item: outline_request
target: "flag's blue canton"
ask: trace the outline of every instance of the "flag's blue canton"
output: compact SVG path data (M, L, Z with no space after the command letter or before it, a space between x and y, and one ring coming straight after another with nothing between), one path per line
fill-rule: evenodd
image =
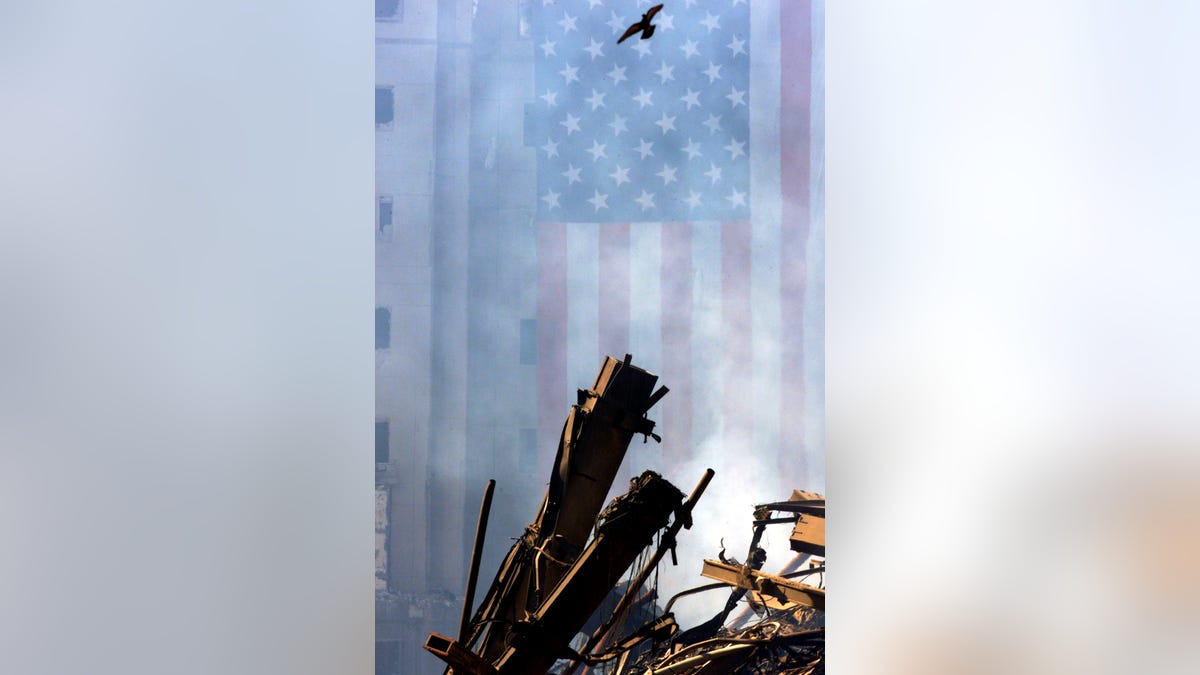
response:
M535 48L536 88L528 145L536 146L538 158L538 218L568 222L614 222L748 219L750 192L749 148L749 7L746 0L679 0L667 3L655 18L656 32L648 41L635 36L618 45L615 40L655 2L640 0L534 0L531 36Z

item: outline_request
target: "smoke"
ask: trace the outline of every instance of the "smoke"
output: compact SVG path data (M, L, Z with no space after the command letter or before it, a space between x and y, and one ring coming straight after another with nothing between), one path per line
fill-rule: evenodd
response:
M417 194L431 174L430 158L456 177L452 193L432 196L456 201L420 211L467 219L461 240L449 237L446 222L431 223L429 259L437 266L430 312L465 318L466 336L439 334L435 315L433 344L446 361L430 375L453 404L465 396L465 419L448 416L444 400L433 400L435 420L407 419L427 409L424 387L399 386L387 391L387 413L400 421L393 428L426 428L463 453L465 467L458 471L456 457L427 457L427 465L443 467L425 493L440 506L427 504L430 527L451 518L434 510L451 509L462 534L462 550L425 551L424 539L404 543L412 551L394 557L397 566L417 556L431 561L466 552L482 485L490 477L498 483L481 570L482 584L535 512L551 468L536 459L554 454L546 439L555 438L573 400L573 388L589 387L603 354L633 353L635 364L663 375L661 358L679 345L637 343L634 326L660 326L676 311L691 315L691 440L665 435L662 445L634 441L613 489L613 496L627 490L625 479L648 468L659 472L687 493L709 466L717 473L694 514L695 526L678 537L678 568L664 562L660 578L663 597L706 581L698 575L702 559L716 556L724 539L728 555L745 558L753 505L784 499L796 488L820 491L823 487L822 222L814 211L804 259L781 259L776 236L763 238L762 232L780 228L779 216L768 213L755 221L745 254L732 269L723 269L720 224L706 224L687 256L697 262L688 307L647 308L646 303L630 302L630 344L600 344L595 335L572 336L571 349L597 355L576 368L552 419L538 419L537 365L521 362L521 321L536 318L538 265L535 226L537 147L546 139L527 137L525 105L538 99L531 74L537 46L518 39L519 3L478 4L471 20L453 28L472 49L447 51L437 73L454 78L449 101L469 102L469 113L427 106L438 99L431 88L405 85L429 79L412 61L380 64L381 77L413 101L398 100L397 125L412 142L379 155L387 161L398 151L405 185L379 188ZM782 371L786 350L804 352L803 397L785 413L783 379L803 376ZM567 265L568 283L592 299L604 291L610 272ZM704 620L724 602L722 593L681 600L678 611L684 623ZM682 163L687 134L676 133L653 137L655 160ZM609 12L594 11L577 16L580 32L609 36ZM593 307L574 305L562 316L541 317L561 327L587 313L586 325L608 320ZM806 270L804 293L780 294L780 266ZM780 525L768 532L768 569L791 558L785 535L774 536ZM781 307L802 307L805 319L803 334L782 334ZM430 361L424 342L395 345L397 357L417 364ZM624 133L608 154L637 162L636 139ZM627 74L655 83L660 59L647 59ZM401 590L422 591L427 581L403 574L393 576ZM656 187L660 200L682 199L678 182ZM522 432L542 427L530 462ZM608 96L603 110L611 114L633 103ZM418 437L402 440L404 453L425 453ZM424 499L399 488L392 498L397 505ZM430 147L440 124L453 127L437 147ZM756 54L766 54L778 47L776 40L755 44ZM667 398L682 396L683 387L664 376L660 383L677 390ZM653 290L630 283L631 300ZM736 303L740 321L728 322L729 303ZM664 423L662 404L649 416ZM379 279L387 284L389 268L380 266ZM419 3L409 3L405 11L420 12ZM791 204L797 210L812 210L811 204ZM803 144L807 139L785 139L780 143ZM679 9L676 20L682 28L685 13Z

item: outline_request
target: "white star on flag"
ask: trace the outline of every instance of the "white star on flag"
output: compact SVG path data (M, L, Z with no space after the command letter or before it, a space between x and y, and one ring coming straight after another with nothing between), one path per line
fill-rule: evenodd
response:
M606 158L608 157L605 153L606 144L601 144L594 140L591 149L587 150L592 156L593 161L598 161L601 157Z
M746 92L738 90L736 86L732 86L730 93L725 97L731 102L731 106L736 108L739 105L746 105L744 97Z
M559 71L559 74L563 76L566 81L565 83L569 85L572 81L579 81L578 72L578 68L567 63L563 70Z
M597 212L602 208L608 208L607 201L608 194L600 194L598 190L594 190L594 196L586 201L587 201L593 205L595 211Z
M664 84L670 80L674 80L673 71L675 66L669 66L666 61L662 61L660 68L656 73L660 78L662 84Z
M654 207L654 193L648 193L644 190L642 190L641 195L633 201L637 202L640 205L643 211L648 209Z
M746 205L745 199L745 193L743 193L734 188L731 193L726 199L728 199L734 207Z
M626 27L625 18L616 15L615 11L611 11L611 17L607 24L611 27L613 35L619 35Z
M592 89L592 96L584 100L591 105L593 112L599 107L603 107L606 94L597 92L595 89Z

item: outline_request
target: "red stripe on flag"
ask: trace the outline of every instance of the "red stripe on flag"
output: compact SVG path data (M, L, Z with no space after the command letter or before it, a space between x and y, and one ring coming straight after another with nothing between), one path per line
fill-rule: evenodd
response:
M809 233L809 176L811 64L812 56L811 23L811 3L806 0L785 0L780 3L780 33L785 37L781 46L781 118L780 123L782 204L780 243L781 265L781 417L779 465L783 475L794 481L805 481L809 477L804 444L805 373L804 368L804 301L806 286L806 246Z
M627 222L599 225L599 280L598 289L599 351L596 364L601 364L605 354L621 359L629 350L630 309L630 226ZM634 354L634 364L638 355Z
M751 248L752 234L750 224L744 220L721 223L721 302L723 361L723 449L727 452L756 451L747 445L753 438L754 419L753 414L754 394L752 390L753 368L751 289Z
M692 280L692 224L688 222L662 223L661 264L661 301L662 369L660 382L670 388L670 392L659 405L662 409L662 434L666 465L675 465L691 458L692 400L691 332L693 295ZM713 364L698 364L702 367L712 367Z
M538 268L537 293L537 328L538 442L538 465L532 469L538 471L552 464L569 404L573 402L567 380L567 233L565 224L538 222L536 229L536 253Z

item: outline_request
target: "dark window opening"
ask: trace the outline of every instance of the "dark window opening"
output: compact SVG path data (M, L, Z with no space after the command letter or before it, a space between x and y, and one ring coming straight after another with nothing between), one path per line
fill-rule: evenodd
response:
M392 232L393 218L393 202L391 197L382 196L378 198L377 211L377 234L380 239L386 241L390 241Z
M375 314L375 346L377 350L390 348L390 310L383 307L377 307Z
M536 365L537 361L537 323L535 319L523 319L520 324L520 363L523 365Z
M384 420L375 422L375 459L376 463L388 463L390 455L389 441L390 437L389 421Z
M375 102L375 114L377 127L387 126L391 124L394 118L394 102L393 91L391 87L376 87Z
M403 5L401 0L375 0L375 17L378 19L401 20L403 13Z

